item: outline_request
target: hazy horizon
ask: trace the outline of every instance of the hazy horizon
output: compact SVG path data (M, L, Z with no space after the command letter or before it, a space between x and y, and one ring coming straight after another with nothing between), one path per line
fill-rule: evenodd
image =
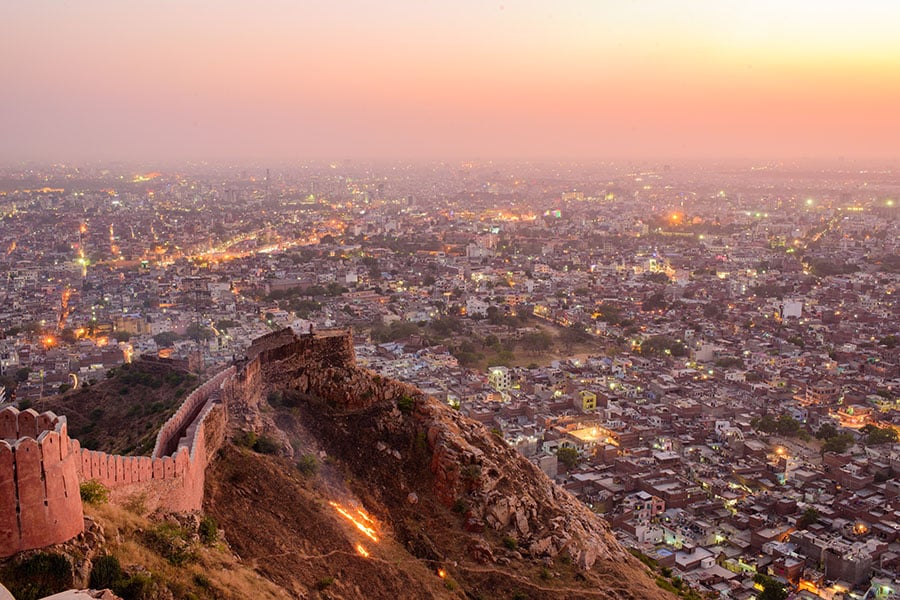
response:
M894 30L900 19L900 4L881 2L691 2L571 2L564 5L515 1L397 4L355 1L318 7L284 0L270 3L196 2L117 3L106 0L88 0L72 4L14 3L7 7L0 28L0 66L5 86L0 98L0 161L273 161L323 158L453 160L457 159L672 161L786 160L880 162L896 160L900 144L900 41Z

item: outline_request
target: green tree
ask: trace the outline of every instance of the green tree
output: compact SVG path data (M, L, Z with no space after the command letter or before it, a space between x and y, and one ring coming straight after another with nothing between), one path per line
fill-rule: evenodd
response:
M328 296L338 296L344 293L348 292L348 288L345 287L335 282L332 282L328 284L326 291Z
M586 325L582 323L577 323L572 326L562 330L559 335L559 339L563 345L567 352L571 352L575 345L586 342L590 339L590 335L585 331Z
M800 428L800 423L789 415L784 414L779 417L776 424L776 430L778 434L785 436L796 436Z
M156 342L158 347L172 347L176 341L180 339L179 335L170 331L162 332L153 336L154 341Z
M827 423L823 423L815 434L815 437L822 440L826 440L834 437L838 435L838 431L836 427L830 423L825 422Z
M839 434L826 440L821 449L822 454L831 452L840 454L846 451L856 441L852 434L847 433L845 434Z
M760 418L755 418L751 420L751 426L752 426L759 431L771 434L776 432L777 430L778 423L775 418L770 415L765 415Z
M662 292L656 292L642 301L641 308L642 311L647 312L658 310L665 310L668 305Z
M201 341L212 339L214 335L213 331L200 323L191 323L186 329L186 334L188 338L198 343Z
M754 581L762 586L763 590L756 596L757 600L785 600L788 596L788 591L782 583L776 579L757 572L754 577Z
M127 332L123 331L116 331L112 334L114 339L118 342L126 342L130 340L131 334Z
M866 434L866 443L869 445L879 445L889 443L897 443L898 437L896 430L890 427L880 428L874 425L870 424L864 427L862 431Z
M580 459L580 455L576 449L568 447L560 447L557 451L557 457L559 461L563 463L566 467L570 469L576 466Z
M493 325L501 325L504 319L503 315L501 311L497 306L492 305L487 308L486 314L488 322Z
M812 507L808 507L804 512L802 516L797 520L797 529L806 529L813 524L817 523L820 515L816 509Z
M236 321L228 319L222 319L216 323L216 329L226 331L232 328L238 327L239 323Z
M537 332L533 333L530 333L522 337L522 347L531 354L536 355L548 350L551 345L551 338L546 332Z

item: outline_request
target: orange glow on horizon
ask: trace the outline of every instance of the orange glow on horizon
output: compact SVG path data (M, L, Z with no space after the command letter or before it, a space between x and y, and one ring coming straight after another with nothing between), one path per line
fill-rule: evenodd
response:
M450 3L283 3L267 8L231 1L181 6L178 19L149 5L98 0L88 6L62 5L48 12L37 3L19 3L0 23L0 62L12 93L0 99L0 114L17 114L4 132L10 149L20 152L76 152L87 138L110 154L160 153L168 157L174 145L187 154L203 157L238 145L252 155L371 155L377 156L540 155L811 156L826 151L838 155L895 157L900 130L900 39L896 33L900 4L888 2L698 0L688 3L659 0L631 3L595 2L485 4L469 0ZM28 61L15 60L14 48L35 47ZM150 181L157 173L139 173L135 181ZM66 42L76 36L82 41L76 48ZM66 88L64 99L51 93Z

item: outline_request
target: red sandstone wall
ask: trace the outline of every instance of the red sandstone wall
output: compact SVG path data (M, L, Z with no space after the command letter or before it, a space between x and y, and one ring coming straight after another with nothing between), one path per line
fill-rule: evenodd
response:
M5 439L0 441L0 556L8 556L20 551L67 541L83 531L84 523L77 474L77 456L71 452L65 419L48 412L39 415L33 410L19 411L14 408L0 410L0 434Z
M79 470L82 480L95 480L109 488L111 501L121 503L131 499L138 499L147 511L185 512L201 510L206 467L224 439L225 405L215 401L222 393L222 387L230 382L236 370L232 367L218 374L193 391L175 414L162 427L157 437L156 449L152 457L125 457L81 449L75 439L73 451L80 453ZM158 456L166 448L176 448L169 456Z
M414 387L384 379L356 367L350 332L321 332L314 336L296 336L289 330L281 330L254 344L252 358L237 372L232 366L194 390L160 430L153 457L125 457L82 449L78 440L69 440L64 417L8 408L0 412L0 557L69 540L83 530L83 515L78 481L96 480L110 489L111 501L120 503L136 497L148 512L156 510L183 512L201 509L206 468L225 438L230 410L258 403L265 393L267 370L286 360L306 374L305 388L326 397L387 399L418 392Z
M234 367L230 367L207 381L191 392L176 412L160 429L152 456L158 457L174 453L179 441L176 436L180 436L181 432L188 427L190 421L194 419L196 414L212 395L219 390L223 382L234 374Z

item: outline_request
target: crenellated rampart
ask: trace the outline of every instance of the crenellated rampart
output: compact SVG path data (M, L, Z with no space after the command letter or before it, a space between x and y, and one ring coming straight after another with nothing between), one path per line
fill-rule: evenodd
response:
M83 510L78 484L85 481L97 481L109 489L111 502L122 503L135 498L145 511L182 512L201 510L206 467L225 439L229 421L256 412L276 374L288 375L296 388L330 398L340 396L341 401L384 399L418 391L397 381L383 380L373 373L356 367L350 331L326 331L297 336L287 328L254 341L247 358L224 370L191 392L173 416L160 428L152 457L113 455L81 448L79 441L68 437L65 418L54 414L8 408L0 411L0 556L8 556L19 551L64 542L83 531Z
M222 389L234 374L235 368L230 366L191 392L176 412L161 428L152 457L137 457L114 455L81 449L80 474L82 480L94 480L109 488L112 502L122 502L138 496L146 511L182 512L200 510L202 504L205 469L212 453L218 450L224 438L226 406L222 398Z
M48 412L40 414L30 409L22 411L9 407L0 412L0 509L0 556L8 556L17 552L63 542L82 532L84 525L78 478L78 455L72 453L65 417Z
M224 382L232 377L235 371L235 366L226 369L207 381L191 392L176 412L160 429L152 455L155 458L175 454L189 427L196 421L198 416L204 409L207 403L212 399L218 400L219 392Z
M80 482L97 481L109 489L111 502L122 503L136 498L146 511L183 512L199 510L202 505L206 466L225 438L227 409L223 398L226 385L230 388L235 369L231 366L192 391L176 412L161 428L152 457L113 455L81 448L79 440L68 438L65 417L8 407L0 412L0 556L7 556L23 550L42 547L66 541L83 531L83 509L80 493Z

